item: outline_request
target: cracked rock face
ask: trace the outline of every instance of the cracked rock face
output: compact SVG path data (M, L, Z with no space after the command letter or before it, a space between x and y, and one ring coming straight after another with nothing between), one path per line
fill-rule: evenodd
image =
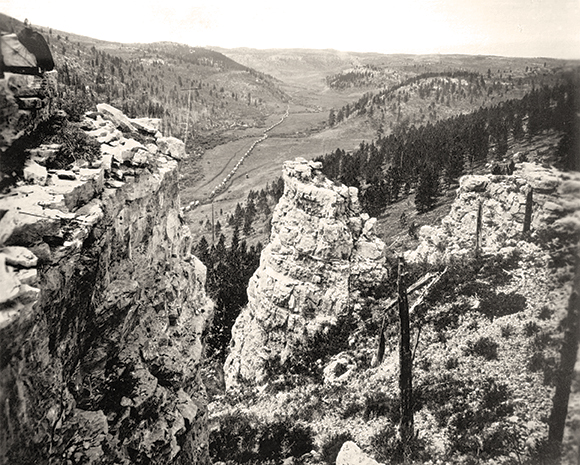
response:
M385 245L374 234L375 219L360 213L357 189L332 183L319 172L321 164L300 159L284 163L285 191L274 212L270 242L262 252L260 266L249 282L247 307L243 309L232 330L231 352L225 363L226 383L230 388L241 380L261 384L268 379L268 366L274 363L284 364L296 344L336 323L338 317L346 311L350 294L363 286L378 282L385 277L384 259Z
M164 156L153 143L146 149L129 137L125 138L99 116L96 122L84 121L88 131L99 127L103 156L93 168L79 169L74 177L54 179L51 183L35 178L15 187L9 196L0 199L0 407L0 465L29 463L138 464L208 463L207 402L199 371L205 335L214 307L204 292L206 268L191 252L192 238L189 229L181 223L177 162ZM129 156L103 163L112 144L122 147ZM111 177L116 169L123 181ZM147 154L135 161L141 150Z

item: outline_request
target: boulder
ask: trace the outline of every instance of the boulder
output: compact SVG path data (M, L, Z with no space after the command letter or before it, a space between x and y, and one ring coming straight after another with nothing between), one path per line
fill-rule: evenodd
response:
M336 460L336 465L380 465L380 463L370 457L361 450L355 443L351 441L346 441L343 445L340 450Z
M339 383L346 380L356 370L357 366L356 362L352 356L346 352L342 352L334 356L333 356L331 360L323 370L323 379L325 384L330 384Z
M179 161L186 158L185 146L184 142L174 137L162 137L157 140L157 145L159 150L162 154L171 156L174 159Z
M114 107L110 105L105 103L97 104L97 109L103 116L105 118L113 123L116 127L125 132L132 132L137 131L133 125L128 117L121 111Z
M161 119L155 118L134 118L130 120L133 126L142 132L148 134L153 135L158 132L161 125Z
M12 235L16 227L16 218L17 214L15 210L11 209L10 210L4 209L0 209L0 246L4 244L8 238Z
M36 266L38 262L38 258L28 249L24 247L18 246L10 246L4 248L0 251L5 257L5 261L7 265L23 268L31 268Z
M59 179L66 180L75 180L77 179L77 175L72 171L68 170L57 170L55 174L56 174Z
M468 176L465 176L460 179L460 188L461 192L481 192L485 191L490 180L488 176L476 175L472 175Z
M138 167L146 166L148 163L149 158L149 154L148 150L138 149L136 153L133 156L132 161L131 159L131 164Z
M29 183L44 185L47 180L48 173L46 168L31 160L27 160L27 162L24 168L23 173L24 180Z
M20 286L20 282L17 277L15 273L12 269L7 268L6 263L6 258L4 254L0 253L0 305L12 299L18 295Z

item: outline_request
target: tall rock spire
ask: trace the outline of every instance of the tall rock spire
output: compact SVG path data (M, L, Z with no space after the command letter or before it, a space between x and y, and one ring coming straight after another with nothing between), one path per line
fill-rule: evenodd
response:
M286 189L274 213L270 241L262 253L259 267L250 280L248 288L248 304L238 317L232 331L231 351L225 363L226 383L230 388L242 380L259 384L267 380L273 366L283 366L297 345L337 322L337 318L348 311L349 298L357 289L385 278L385 244L375 236L374 227L376 220L361 212L356 188L336 184L321 175L321 163L298 159L284 163L283 177Z

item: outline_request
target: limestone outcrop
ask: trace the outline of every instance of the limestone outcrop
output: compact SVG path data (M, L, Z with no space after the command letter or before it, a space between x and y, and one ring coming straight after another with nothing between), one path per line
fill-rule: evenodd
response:
M375 219L361 213L356 188L335 184L320 173L321 164L299 158L285 163L283 173L285 189L273 215L270 241L262 252L260 266L250 280L248 288L248 304L238 317L232 331L231 350L225 364L226 384L230 387L243 380L260 384L267 380L270 367L285 363L296 345L337 322L338 317L346 312L350 298L357 290L385 279L385 245L374 233Z
M155 137L143 130L138 143L130 134L120 132L111 116L99 112L82 122L84 129L101 142L102 157L92 163L82 162L62 172L34 168L34 172L0 199L0 425L0 464L96 463L137 464L204 463L208 462L205 391L198 370L202 356L205 331L212 317L213 305L204 292L206 267L190 253L193 239L180 216L178 161L158 150ZM40 167L44 156L55 147L40 147L29 154Z
M478 212L481 204L481 253L486 254L502 253L507 254L519 247L529 248L533 246L525 240L524 225L526 218L526 206L529 210L529 235L536 235L550 230L552 234L580 234L580 176L574 172L564 173L554 168L548 168L532 163L521 163L513 175L469 175L461 178L458 193L450 212L437 227L423 226L419 231L420 244L416 249L405 253L405 259L410 262L426 261L430 263L446 262L450 259L473 254L475 249Z

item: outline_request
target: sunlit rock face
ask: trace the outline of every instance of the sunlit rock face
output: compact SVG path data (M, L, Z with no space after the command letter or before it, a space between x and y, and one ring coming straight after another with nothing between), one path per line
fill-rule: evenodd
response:
M385 279L385 244L376 237L374 230L375 220L360 212L357 188L334 184L320 173L321 164L299 158L285 163L283 173L285 191L274 212L270 242L262 252L260 266L249 282L248 293L249 302L238 318L232 331L231 351L225 363L226 383L230 388L241 381L261 384L267 380L271 366L283 366L297 344L303 342L316 333L336 323L338 317L346 311L350 297L356 290Z
M475 251L478 213L481 208L481 224L480 253L485 254L509 254L515 251L521 252L535 248L532 240L539 240L540 235L580 234L580 176L574 172L565 172L531 163L520 163L513 175L469 175L461 178L458 192L449 214L436 226L423 226L419 231L420 244L417 248L406 253L404 258L409 262L445 263L450 260L473 255ZM528 210L528 232L524 235L524 224L526 220L526 210Z
M97 463L137 464L208 463L205 391L199 373L205 335L214 307L204 292L206 268L190 251L194 239L180 217L178 161L159 150L154 135L146 145L134 140L129 132L121 133L113 119L100 112L82 123L87 133L100 140L102 156L97 161L62 172L32 168L41 175L31 175L0 200L0 416L0 464ZM52 147L43 147L28 155L40 163Z

